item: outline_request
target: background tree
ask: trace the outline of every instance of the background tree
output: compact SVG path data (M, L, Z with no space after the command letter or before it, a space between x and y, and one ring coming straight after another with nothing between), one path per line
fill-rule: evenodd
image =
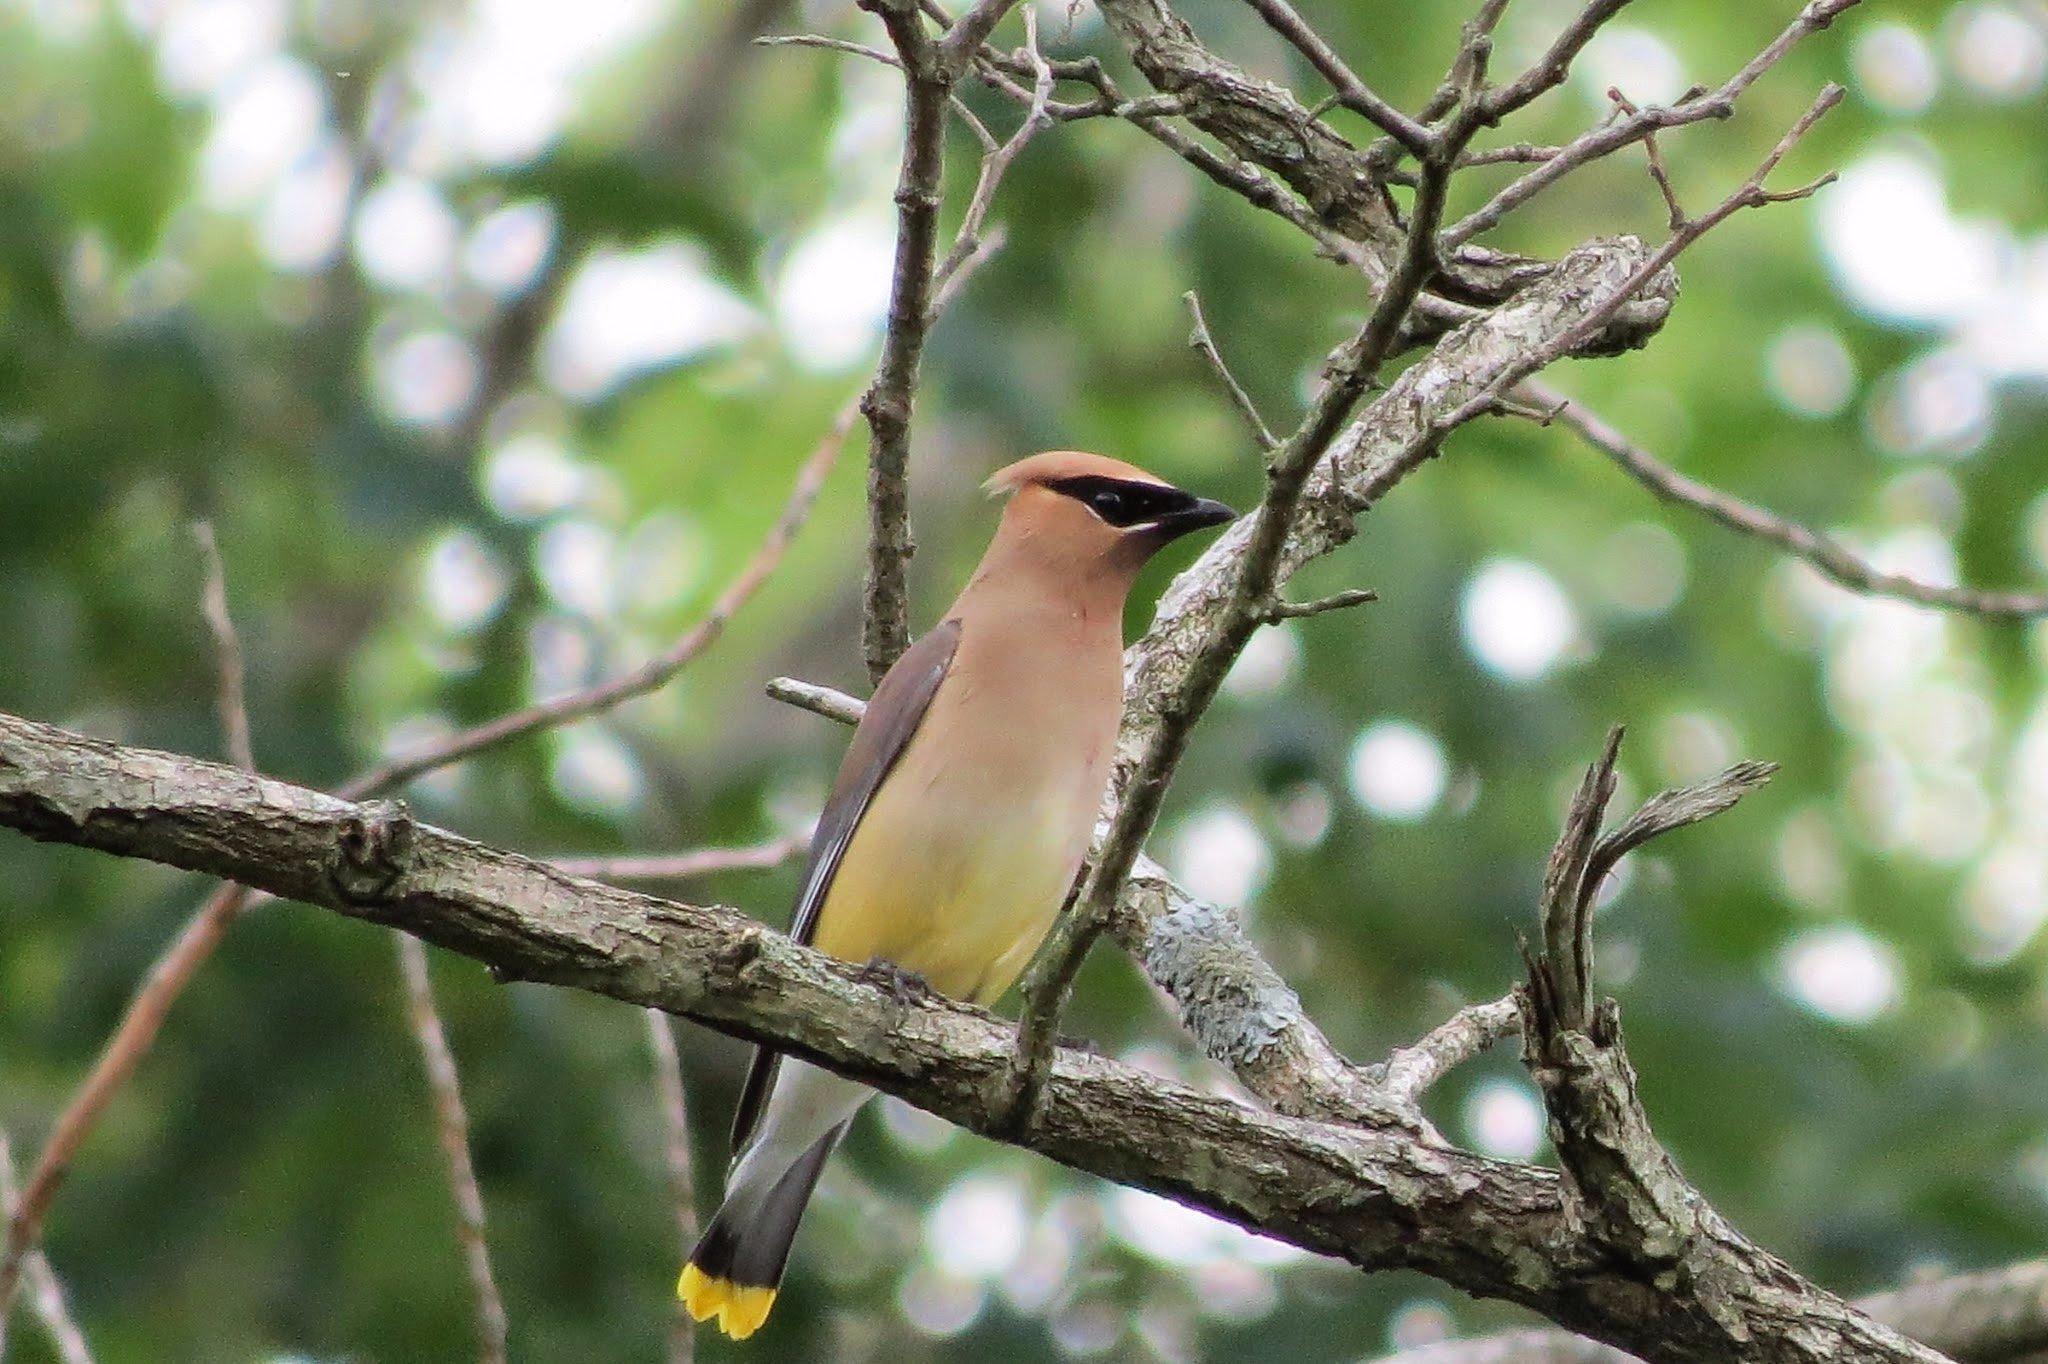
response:
M2048 21L2035 6L1404 5L1294 14L1275 1L1036 12L1044 83L1008 16L979 65L975 29L775 5L578 12L175 5L18 10L1 21L0 709L178 752L227 752L244 704L256 765L312 787L405 787L417 813L463 833L535 852L745 846L712 866L784 861L841 736L760 698L778 672L863 690L862 678L954 585L986 529L974 486L1029 448L1074 443L1139 459L1203 489L1280 504L1363 398L1369 425L1434 380L1423 346L1471 308L1496 312L1486 373L1656 335L1641 355L1566 364L1425 469L1287 590L1297 599L1362 585L1383 604L1258 625L1256 536L1193 578L1163 637L1206 645L1193 678L1143 654L1172 706L1140 714L1132 763L1169 768L1192 733L1152 846L1184 889L1233 911L1340 1051L1362 1059L1440 1024L1520 974L1514 937L1535 938L1534 1070L1577 1182L1642 1133L1573 1123L1574 1037L1602 1036L1572 978L1600 782L1570 820L1547 881L1541 855L1610 719L1631 730L1615 824L1649 792L1768 756L1782 774L1733 818L1624 863L1610 886L1597 985L1622 996L1644 1110L1690 1181L1734 1227L1844 1293L1930 1270L1992 1268L2036 1251L2043 1194L2037 928L2048 907L2038 603L1948 585L2026 583L2042 559L2040 135ZM437 970L487 1222L449 1217L447 1155L465 1151L412 950L331 917L219 894L187 936L188 964L221 941L125 1084L80 1129L76 1169L48 1207L54 1277L25 1262L37 1307L63 1292L102 1358L357 1352L442 1357L489 1343L470 1284L496 1281L517 1357L646 1357L671 1337L673 1118L643 1020L576 993ZM1421 1278L1360 1275L889 1107L829 1180L775 1331L749 1348L835 1358L972 1349L1086 1356L1347 1358L1526 1321ZM204 896L187 877L122 859L5 843L0 1116L29 1158L47 1139L150 964ZM1405 1053L1390 1086L1347 1071L1290 1015L1280 1051L1236 1056L1243 1009L1190 1020L1274 1107L1383 1123L1394 1151L1420 1149L1374 1105L1428 1087L1427 1115L1448 1139L1502 1159L1549 1160L1539 1089L1509 1046L1428 1084L1437 1052ZM1063 1027L1147 1068L1209 1089L1229 1084L1119 954L1090 957ZM2037 1266L1878 1305L1961 1358L2038 1349ZM862 477L831 437L875 362L891 281L914 305L918 256L972 270L921 348L924 307L898 308L869 393L883 553L861 534ZM692 1029L681 1048L700 1184L723 1159L719 1120L743 1049ZM1176 943L1235 946L1231 923L1140 869L1137 910L1193 931L1132 941L1185 1009ZM1667 322L1668 277L1643 270L1738 186L1844 179L1812 202L1743 214L1693 245ZM1249 405L1283 438L1262 472L1216 363L1185 346L1193 288ZM791 872L725 870L682 889L775 918ZM910 64L905 81L862 55L749 45L754 33L818 25ZM1767 180L1751 178L1829 79L1850 93ZM32 822L31 730L11 731L0 796L13 822ZM379 769L382 755L449 751L443 738L515 714L460 766ZM1479 243L1555 261L1590 237L1645 236L1572 257L1586 286L1468 251ZM922 543L903 611L894 460ZM1504 1008L1464 1015L1445 1056L1513 1021ZM1594 1220L1588 1243L1639 1255L1627 1222ZM1428 453L1421 426L1346 447ZM1152 814L1132 802L1111 852L1133 854ZM1395 185L1330 178L1353 150ZM1270 1143L1302 1133L1275 1119L1230 1138ZM18 1315L9 1341L32 1359L45 1337Z

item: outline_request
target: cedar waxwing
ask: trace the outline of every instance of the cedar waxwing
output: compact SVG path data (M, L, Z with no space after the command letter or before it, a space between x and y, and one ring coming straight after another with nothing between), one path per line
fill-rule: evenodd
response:
M846 961L894 963L944 994L985 1005L1003 994L1040 945L1080 868L1105 787L1122 709L1122 616L1128 589L1153 552L1185 533L1231 520L1232 509L1175 488L1129 464L1079 452L1050 452L1009 465L988 481L989 492L1011 496L991 545L950 612L886 672L857 728L814 835L791 929L793 938ZM873 1089L764 1049L758 1051L738 1101L724 1201L682 1270L678 1294L698 1322L712 1318L735 1340L753 1335L769 1314L802 1215L827 1158Z

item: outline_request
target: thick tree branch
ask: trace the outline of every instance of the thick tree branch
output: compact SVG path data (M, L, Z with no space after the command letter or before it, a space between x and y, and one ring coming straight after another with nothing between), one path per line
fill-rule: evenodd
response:
M1564 1171L1566 1213L1592 1253L1626 1271L1639 1311L1650 1303L1687 1308L1673 1324L1676 1348L1701 1359L1750 1359L1760 1354L1749 1324L1759 1316L1771 1316L1802 1341L1801 1352L1815 1360L1912 1359L1932 1364L1943 1358L1807 1285L1785 1292L1798 1278L1789 1267L1730 1227L1689 1183L1652 1133L1621 1038L1618 1006L1593 992L1592 916L1598 886L1617 858L1648 839L1727 809L1771 775L1768 764L1741 764L1700 787L1660 794L1605 839L1599 832L1613 790L1621 731L1616 728L1579 787L1546 871L1539 910L1541 937L1521 993L1525 1060L1544 1097L1552 1142Z
M97 741L15 717L0 716L0 822L36 837L163 861L390 926L488 963L498 976L581 988L684 1015L827 1066L980 1132L994 1132L1016 1042L1013 1030L979 1010L934 997L911 999L854 967L801 947L730 910L669 903L569 877L543 864L412 822L400 806L346 802L213 763ZM1249 1228L1366 1268L1412 1267L1472 1293L1519 1301L1571 1329L1637 1351L1658 1364L1704 1364L1729 1358L1728 1335L1743 1332L1742 1357L1763 1364L1830 1360L1931 1361L1937 1357L1898 1339L1772 1260L1752 1265L1759 1278L1738 1292L1656 1294L1582 1235L1554 1175L1446 1149L1397 1126L1341 1127L1261 1112L1096 1056L1058 1051L1031 1126L1010 1140L1082 1170L1167 1195Z
M1855 1300L1856 1309L1961 1364L2040 1364L2048 1347L2048 1261L2036 1259L1993 1270L1931 1279ZM1637 1357L1612 1347L1556 1330L1530 1330L1440 1343L1387 1356L1376 1364L1631 1364Z

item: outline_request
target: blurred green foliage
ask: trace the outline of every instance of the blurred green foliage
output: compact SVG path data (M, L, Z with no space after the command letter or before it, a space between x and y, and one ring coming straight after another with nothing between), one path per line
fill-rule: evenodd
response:
M700 62L734 17L711 1L560 7L8 2L0 29L0 708L174 751L219 752L192 519L216 524L247 653L256 751L267 772L335 784L394 740L476 720L638 660L696 619L774 519L794 470L862 379L870 350L830 345L832 296L873 297L895 154L894 76L833 53L734 46ZM1158 844L1202 884L1246 890L1251 925L1338 1043L1366 1058L1507 983L1563 796L1610 721L1632 727L1623 769L1634 798L1742 755L1785 764L1766 793L1636 863L1601 926L1649 1108L1679 1160L1735 1223L1834 1287L1872 1289L1926 1263L1976 1267L2038 1251L2048 1204L2048 959L2033 930L2048 911L2048 639L2040 632L1845 601L1756 545L1658 505L1566 432L1499 420L1469 428L1296 590L1372 585L1380 604L1286 627L1200 729ZM1842 223L1819 201L1740 216L1685 257L1682 304L1646 353L1562 367L1556 379L1676 466L1917 568L1999 586L2043 574L2048 181L2038 6L1928 1L1852 17L1799 48L1731 119L1665 139L1680 188L1697 209L1737 183L1826 78L1852 93L1785 170L1916 166L1946 193L1945 237L1877 182L1876 213ZM50 1220L49 1248L103 1360L457 1359L471 1350L466 1278L388 941L329 914L269 905L237 925L81 1158ZM991 524L976 485L996 465L1041 446L1094 447L1241 504L1257 496L1258 460L1186 340L1181 292L1199 289L1221 347L1276 426L1370 300L1290 228L1214 188L1125 124L1057 127L1015 165L996 207L1009 241L935 331L919 408L914 492L920 620L950 597ZM900 1113L864 1121L827 1181L775 1320L746 1358L1356 1358L1435 1330L1480 1331L1516 1318L1433 1285L1208 1241L1126 1195ZM490 754L411 793L436 823L532 851L658 850L764 837L814 809L845 735L760 695L777 672L858 689L859 436L785 567L711 654L662 693L598 722ZM640 1019L599 999L491 982L470 962L436 960L462 1077L518 1359L659 1358L678 1258ZM0 841L0 1116L26 1159L202 885L160 867ZM1633 9L1574 81L1500 136L1558 141L1599 118L1607 80L1646 100L1726 77L1795 7L1663 0ZM552 211L551 303L587 253L657 250L698 294L605 295L585 327L517 325L519 283L489 288L483 224L534 202ZM1376 88L1412 106L1435 87L1467 4L1307 6ZM1551 254L1595 233L1662 230L1638 151L1581 173L1513 219L1493 244ZM1212 1079L1126 961L1093 961L1072 1028ZM1457 1074L1434 1098L1448 1131L1508 1151L1529 1132L1528 1088L1506 1053ZM1389 721L1445 765L1417 818L1392 818L1354 790L1353 744ZM627 31L554 89L463 82L472 38L568 47L579 23ZM741 1048L682 1028L702 1205L717 1185ZM1191 0L1184 13L1217 49L1316 98L1322 89L1243 6ZM1886 315L1883 289L1952 275L1959 241L1991 262L1977 303ZM795 878L788 869L679 887L781 921ZM581 384L576 356L667 325L666 358ZM1573 6L1528 0L1511 10L1497 70L1533 55ZM1047 41L1127 71L1090 11L1048 6ZM445 131L449 103L474 125L546 123L533 148L484 155ZM773 23L880 40L853 7L752 7ZM402 181L412 215L337 215ZM948 152L953 215L976 172L970 138ZM24 1312L9 1340L27 1361L45 1346ZM975 90L967 103L1004 129L1017 111ZM1469 173L1457 211L1513 173ZM1853 248L1896 205L1899 233ZM292 156L263 172L266 127Z

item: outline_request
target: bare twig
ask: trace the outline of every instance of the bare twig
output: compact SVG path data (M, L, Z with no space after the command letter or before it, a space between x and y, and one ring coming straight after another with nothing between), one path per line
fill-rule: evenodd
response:
M730 847L707 847L674 854L640 854L604 857L554 857L546 860L568 874L613 882L671 881L736 870L764 869L776 867L801 854L809 842L804 836L784 836L749 845Z
M1413 119L1368 88L1335 50L1284 0L1248 0L1251 5L1274 31L1289 41L1332 86L1339 103L1370 120L1412 154L1422 158L1434 152L1439 134Z
M1507 215L1571 172L1662 129L1730 116L1740 96L1803 39L1825 28L1860 0L1811 0L1778 36L1719 88L1669 106L1646 106L1631 116L1608 123L1577 138L1533 170L1507 185L1479 208L1441 234L1446 252L1499 225Z
M455 1062L434 1002L426 950L417 938L396 931L392 934L405 990L408 1022L419 1047L434 1106L437 1136L448 1168L450 1185L458 1217L458 1235L471 1281L476 1317L478 1356L482 1364L505 1364L507 1323L504 1305L493 1275L485 1233L485 1211L469 1147L469 1128Z
M1659 250L1576 324L1531 351L1497 377L1493 383L1460 406L1439 416L1434 424L1439 436L1492 409L1523 379L1569 353L1598 333L1608 320L1662 273L1681 252L1740 210L1807 198L1836 178L1833 171L1789 191L1771 191L1763 183L1799 140L1843 97L1844 87L1830 82L1785 133L1743 184L1703 215L1683 221Z
M1487 94L1484 99L1487 121L1492 124L1565 82L1576 57L1607 22L1628 4L1630 0L1590 0L1579 14L1553 42L1540 59L1513 82Z
M83 1144L105 1110L150 1049L169 1010L252 897L244 888L226 883L212 893L153 964L87 1076L71 1096L41 1148L19 1199L8 1210L4 1250L0 1250L0 1319L5 1316L28 1257L38 1243L47 1212ZM226 743L241 769L254 771L243 683L243 661L226 597L225 574L211 528L201 521L194 527L206 569L200 605L216 642L218 716Z
M239 766L252 771L256 770L246 704L244 662L238 636L229 608L224 567L211 523L203 520L194 523L193 532L201 553L206 576L202 596L202 613L216 644L217 711L229 757Z
M1663 158L1656 134L1652 131L1644 133L1643 140L1646 153L1649 173L1667 208L1667 227L1675 231L1686 222L1687 218ZM1617 87L1610 87L1607 93L1610 101L1623 113L1632 117L1639 116L1642 111Z
M1270 453L1280 444L1259 413L1256 406L1231 371L1221 355L1208 328L1198 294L1191 290L1182 295L1191 315L1191 330L1188 344L1207 361L1262 452Z
M36 1249L26 1255L23 1272L36 1313L59 1356L66 1364L93 1364L93 1357L86 1339L71 1315L63 1287L43 1251ZM11 1150L5 1130L0 1128L0 1217L12 1217L18 1201ZM5 1340L8 1313L0 1309L0 1358L6 1357Z
M1377 593L1370 589L1347 589L1330 595L1303 601L1290 601L1276 597L1267 604L1265 619L1269 622L1310 617L1377 601Z
M1733 531L1781 548L1839 585L1854 592L1990 618L2025 619L2048 615L2048 593L1987 590L1935 584L1882 570L1828 536L1689 477L1663 463L1591 411L1537 380L1524 381L1522 391L1541 403L1558 408L1558 421L1605 455L1661 499L1698 512Z
M664 1154L677 1223L679 1263L688 1256L698 1237L690 1131L680 1058L668 1014L652 1007L644 1012L664 1132ZM669 1342L670 1364L690 1364L694 1356L695 1325L680 1297L672 1305L673 1314Z
M1032 99L1025 118L1009 139L986 150L976 184L951 248L934 273L933 282L936 299L943 299L948 283L961 266L983 246L982 228L996 191L1007 170L1028 143L1053 121L1047 107L1053 90L1054 76L1039 50L1036 9L1027 7L1023 14L1026 31L1025 53L1035 72Z
M357 776L341 788L351 800L389 790L424 774L524 735L566 724L608 710L661 687L713 644L730 621L778 569L792 541L807 519L858 414L850 404L837 415L830 430L801 466L781 514L745 565L702 617L662 653L633 670L598 684L493 719L382 763Z
M1396 1049L1385 1062L1383 1086L1392 1098L1413 1105L1448 1072L1515 1033L1520 1025L1520 1009L1514 995L1466 1007L1410 1045Z

